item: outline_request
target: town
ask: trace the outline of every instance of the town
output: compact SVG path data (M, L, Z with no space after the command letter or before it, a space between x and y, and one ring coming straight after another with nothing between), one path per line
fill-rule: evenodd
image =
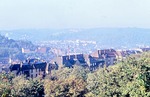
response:
M150 19L149 21L150 13L150 0L0 0L0 97L150 97Z
M27 58L27 59L23 61L15 60L11 60L11 58L10 57L6 58L1 58L0 63L1 68L0 72L5 72L9 73L11 72L15 74L17 76L22 75L26 75L24 76L32 78L39 77L43 78L47 75L50 74L52 70L57 70L62 68L65 67L73 68L75 65L80 66L81 66L90 70L91 71L95 71L99 69L99 68L103 68L104 66L108 66L113 65L118 62L120 62L128 56L134 54L138 54L144 52L150 51L150 48L137 48L139 49L125 50L106 49L98 50L96 50L89 54L75 53L69 53L69 52L65 55L60 55L56 53L57 56L56 56L48 61L37 58ZM35 51L38 53L46 53L47 49L48 48L40 47ZM22 53L34 53L31 50L22 48Z
M139 53L150 51L150 47L144 47L132 49L111 49L113 48L107 49L98 49L98 44L94 41L83 41L79 40L71 41L60 41L42 42L36 45L34 45L30 42L23 41L20 45L20 41L13 40L3 36L1 36L1 51L0 68L0 72L13 73L17 76L20 75L24 75L27 77L33 78L38 77L44 78L45 76L50 74L52 70L56 70L60 69L64 67L73 68L75 65L84 67L84 68L88 69L92 72L104 67L105 66L107 67L111 65L114 65L119 62L123 61L127 57L133 54L141 54ZM7 46L4 44L7 43ZM19 54L17 53L20 52Z

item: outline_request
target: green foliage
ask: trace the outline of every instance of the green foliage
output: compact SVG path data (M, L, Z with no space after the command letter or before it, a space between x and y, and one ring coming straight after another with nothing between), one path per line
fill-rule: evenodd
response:
M15 78L12 80L13 85L13 89L11 91L11 95L17 97L42 97L40 96L44 95L44 91L43 82L41 80L33 79L34 80L31 79L27 80L26 78L22 76L19 76Z
M11 74L7 74L4 73L0 74L0 96L3 97L10 97L11 95L11 91L12 87L11 80L15 77Z
M14 97L40 97L45 94L45 97L150 97L150 53L143 53L143 54L131 56L127 58L122 62L115 65L104 68L102 68L94 72L90 72L90 71L84 68L79 66L75 66L74 68L64 68L57 70L53 70L51 74L45 79L41 80L42 79L25 79L23 76L15 77L12 75L4 74L0 74L0 96L5 97L13 96Z
M42 80L34 79L33 80L31 79L28 80L23 76L14 77L12 74L1 74L0 77L0 96L5 97L42 97L43 94L44 96L44 91L43 82Z
M46 97L61 97L59 96L64 97L80 97L84 96L84 95L86 92L86 75L88 71L89 70L84 69L81 67L76 66L73 68L64 68L57 71L52 72L52 74L51 79L46 79L45 81L45 85L44 83Z
M91 97L91 96L112 97L149 97L150 87L150 60L147 54L143 54L137 57L137 56L130 57L123 61L125 62L121 63L120 63L114 66L111 66L106 69L101 69L96 72L92 74L93 73L88 74L87 85L88 93L85 95Z

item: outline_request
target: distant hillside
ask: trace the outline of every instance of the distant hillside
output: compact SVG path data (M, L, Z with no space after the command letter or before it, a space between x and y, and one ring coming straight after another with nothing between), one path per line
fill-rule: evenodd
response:
M14 39L19 39L35 41L41 41L58 40L74 40L78 39L83 40L92 40L96 41L101 45L107 45L112 47L123 46L131 47L137 45L150 45L150 38L149 40L150 33L150 29L134 28L95 28L91 29L73 29L55 30L50 30L46 29L42 30L43 29L37 30L23 30L5 31L1 31L2 34Z
M12 57L16 57L21 58L22 56L21 52L21 48L29 48L34 50L34 49L37 47L30 42L30 41L16 40L10 39L1 35L0 36L0 57L7 57L11 56Z
M0 47L3 48L1 47L6 48L15 48L19 49L24 48L31 48L32 49L36 47L30 42L32 41L30 41L16 40L7 38L7 37L0 35Z

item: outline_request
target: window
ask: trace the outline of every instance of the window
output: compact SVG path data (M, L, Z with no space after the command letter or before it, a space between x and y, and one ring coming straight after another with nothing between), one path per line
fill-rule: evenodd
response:
M31 69L31 73L33 73L33 69Z

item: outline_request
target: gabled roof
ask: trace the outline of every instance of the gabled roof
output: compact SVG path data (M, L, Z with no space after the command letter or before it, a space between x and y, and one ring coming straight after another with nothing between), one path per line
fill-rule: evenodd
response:
M9 67L10 71L12 71L20 69L20 64L13 64Z
M22 63L21 69L22 71L27 70L33 69L33 66L27 63Z
M108 54L107 52L107 57L116 57L116 52L109 52Z
M63 64L67 67L72 67L75 63L75 61L73 60L68 60Z
M58 65L55 61L55 63L49 63L48 66L48 71L53 70L51 69L56 69L57 71L58 67Z
M34 64L33 65L35 69L40 69L44 71L46 69L47 63L45 62L38 62Z
M76 60L75 65L83 66L84 67L89 65L84 61L80 60Z
M104 59L102 59L95 57L90 57L89 60L90 58L90 63L95 63L100 62L104 62Z
M78 59L80 60L76 60L79 61L82 65L82 63L86 63L86 61L81 59Z

